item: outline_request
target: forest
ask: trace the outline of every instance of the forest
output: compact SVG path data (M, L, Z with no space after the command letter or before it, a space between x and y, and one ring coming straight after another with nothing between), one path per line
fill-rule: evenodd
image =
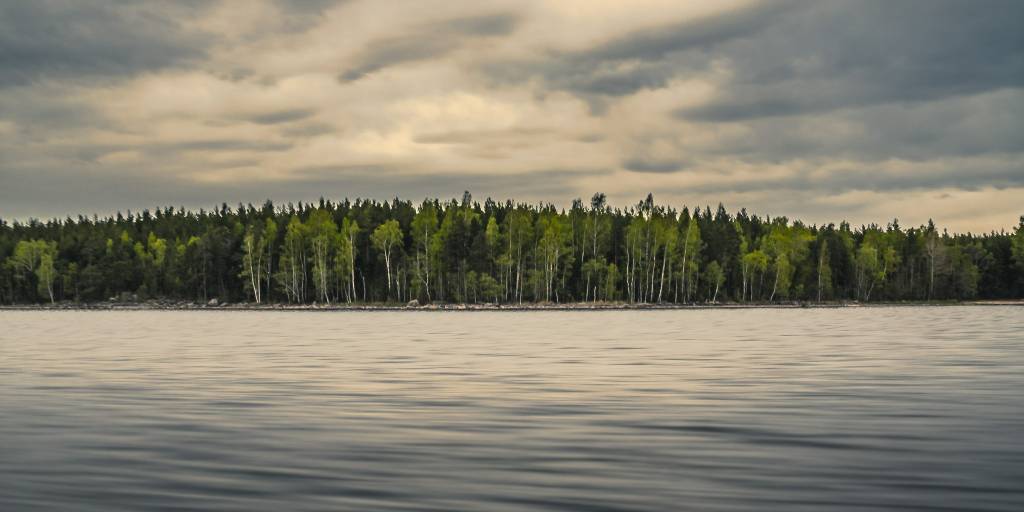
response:
M604 302L695 304L854 301L919 301L1024 298L1024 216L1013 232L952 234L932 224L903 229L895 219L885 226L809 225L782 217L759 217L742 210L731 215L723 206L679 210L656 204L652 196L628 208L609 208L605 194L595 194L588 204L577 198L568 209L488 199L481 204L467 192L461 200L385 201L362 200L303 204L221 207L210 211L167 208L108 216L0 223L0 304L161 300L309 304L481 303L504 304Z

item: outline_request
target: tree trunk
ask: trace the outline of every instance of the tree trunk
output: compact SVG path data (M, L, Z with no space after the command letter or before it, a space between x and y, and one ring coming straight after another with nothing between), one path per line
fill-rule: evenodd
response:
M821 273L822 268L821 261L819 261L818 273L817 280L817 301L820 303L822 299L822 271Z
M668 255L668 243L665 246L660 279L659 280L659 287L657 301L659 304L662 300L662 293L664 288L665 272L667 262L669 258Z
M390 299L391 289L391 283L390 260L390 244L385 244L384 257L385 255L386 271L387 293L385 300L386 301Z

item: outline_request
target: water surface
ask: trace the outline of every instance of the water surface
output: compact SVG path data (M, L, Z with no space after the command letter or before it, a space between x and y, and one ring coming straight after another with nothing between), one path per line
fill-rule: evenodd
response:
M702 510L1024 510L1024 307L906 307L842 309L547 312L0 312L0 510L217 510L250 511L310 510L633 511Z

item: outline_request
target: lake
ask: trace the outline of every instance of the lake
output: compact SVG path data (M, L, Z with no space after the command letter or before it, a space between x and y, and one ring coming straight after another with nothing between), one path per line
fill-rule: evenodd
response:
M634 511L831 510L1024 510L1024 307L894 307L890 308L493 312L0 311L0 511L234 510Z

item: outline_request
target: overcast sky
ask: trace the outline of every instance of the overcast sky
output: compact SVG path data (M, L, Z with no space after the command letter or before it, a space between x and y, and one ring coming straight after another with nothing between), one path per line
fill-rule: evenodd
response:
M559 203L605 191L614 206L628 206L653 191L656 201L677 206L710 204L820 223L848 219L856 224L899 219L904 226L928 221L959 231L1011 228L1024 209L1024 1L773 1L717 0L713 2L561 0L542 1L244 0L234 1L0 0L0 216L7 219L101 213L168 205L205 208L224 202L284 202L325 198L460 197L466 188L476 196Z

